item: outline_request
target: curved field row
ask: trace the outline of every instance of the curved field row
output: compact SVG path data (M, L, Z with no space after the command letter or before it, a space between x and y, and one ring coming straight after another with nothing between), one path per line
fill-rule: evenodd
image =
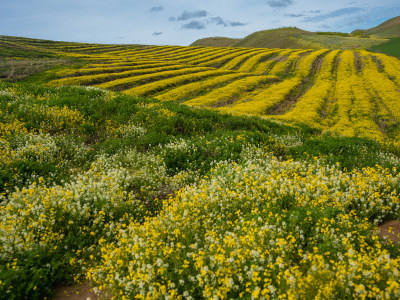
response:
M269 110L278 104L284 101L286 96L294 89L302 83L303 77L307 76L311 71L311 66L307 69L305 67L312 63L318 56L320 56L328 50L313 51L309 56L303 58L304 63L300 63L294 74L294 78L287 79L282 82L275 84L249 95L237 102L232 107L222 108L222 110L240 112L240 113L262 115L268 114ZM287 62L287 65L291 65L296 57L304 51L299 51L299 52L291 54L291 60Z
M249 59L242 65L240 67L238 70L240 72L250 72L258 65L259 61L267 57L276 52L278 51L273 49L269 51L265 51L265 53L261 53L257 55L252 57ZM292 50L287 50L290 51L294 51ZM280 52L282 51L277 50Z
M168 49L161 51L136 51L128 53L118 54L118 56L121 56L128 57L131 59L135 58L139 58L143 59L144 58L156 60L169 60L172 58L176 59L175 58L188 52L192 52L181 48L170 48L172 49Z
M70 47L66 49L68 52L71 51L82 53L95 54L97 54L105 52L116 51L116 49L125 49L127 48L125 44L125 46L111 45L95 45L93 46L89 46L84 48L80 47Z
M228 105L238 100L244 92L250 91L263 84L276 80L276 77L263 75L256 75L254 76L249 76L238 80L222 88L216 89L207 94L203 96L198 97L185 102L185 104L205 107L206 106L219 107Z
M209 54L216 52L211 49L197 48L199 49L194 49L190 51L188 51L180 52L174 55L170 55L167 57L158 57L158 59L165 59L177 61L183 61L192 59L195 57L203 57L205 53L206 54Z
M210 52L211 49L207 49L196 47L187 47L189 48L182 49L182 48L160 54L157 54L157 58L160 59L172 59L177 60L181 58L189 57L198 55L199 53L206 52ZM141 53L142 55L146 55L147 54Z
M233 112L242 114L263 115L268 114L268 110L273 107L277 103L284 100L285 96L294 88L301 83L301 78L293 78L295 79L286 80L277 84L274 84L268 87L254 96L250 95L248 98L244 98L234 104L233 106L220 108L221 110L229 112Z
M378 126L373 120L374 106L371 100L371 95L363 87L363 83L361 77L357 75L356 63L356 59L353 51L344 51L341 56L341 61L338 67L338 73L334 96L338 105L338 110L335 123L331 130L339 134L351 136L359 135L363 132L368 135L379 137L380 135L380 131ZM368 129L368 133L364 131Z
M375 53L372 55L376 57L382 62L384 70L393 81L399 86L400 86L400 60L394 57L389 56L382 54L377 54Z
M133 63L131 64L127 63L114 66L109 66L109 64L105 64L102 66L92 66L90 65L85 68L82 68L77 70L73 70L63 71L57 72L57 74L67 77L75 77L79 76L95 74L114 73L119 73L131 70L148 69L160 67L178 66L172 62L147 61L143 62Z
M112 63L110 62L98 62L89 64L84 66L84 68L91 68L110 67L115 67L132 65L140 65L142 64L155 62L160 63L158 62L160 61L140 59L142 60L131 60L127 61L123 60L115 60L117 61Z
M186 49L182 47L175 46L167 49L158 50L156 49L152 51L141 50L137 51L131 53L131 55L136 56L141 56L145 58L160 59L164 59L175 58L188 53L192 53L192 51L197 51L197 48L193 47L192 49Z
M291 111L284 115L283 118L285 119L307 124L307 125L321 129L323 128L321 114L322 109L326 99L334 87L332 72L333 65L336 58L340 52L340 50L336 50L329 53L323 58L323 62L319 71L318 76L316 76L313 86L304 94Z
M240 52L241 53L236 52L219 57L215 59L209 60L200 64L200 65L205 66L214 67L218 67L222 66L226 63L230 62L233 58L234 59L238 57L238 55L256 52L258 50L247 49Z
M293 70L293 66L300 57L301 55L306 53L310 51L308 50L300 50L296 51L291 51L285 60L279 61L277 62L269 72L269 74L277 75L286 73L290 73L291 70Z
M364 56L364 60L365 66L364 71L365 79L368 83L374 90L376 94L379 98L390 111L394 118L398 121L400 121L400 107L399 102L400 96L400 92L397 85L392 81L391 81L385 73L379 72L375 64L370 57Z
M156 52L136 52L131 55L130 59L136 58L137 59L146 59L164 61L174 61L182 63L194 64L198 64L202 61L205 61L213 59L222 55L226 52L230 52L233 50L229 50L217 48L209 48L202 51L195 50L193 53L189 52L182 52L182 48L172 54L168 54L171 52L164 52L160 53Z
M204 63L206 63L211 60L217 59L226 55L229 55L233 53L241 54L242 52L246 52L250 50L248 49L237 49L227 49L215 48L219 50L214 50L203 54L199 56L194 57L187 59L182 60L182 62L190 64L194 64L198 65Z
M289 51L281 49L280 50L276 50L272 51L265 56L255 62L252 67L253 71L252 72L259 75L264 74L268 74L274 65L279 61L286 59L286 54L290 52Z
M203 67L183 67L179 69L161 72L147 74L138 76L130 77L123 78L105 82L97 85L96 86L100 88L104 88L121 91L122 90L126 90L131 88L136 85L143 84L153 81L155 81L184 74L192 73L210 70L209 68Z
M183 85L170 90L157 96L156 98L161 100L170 101L178 101L180 102L192 98L197 95L201 93L207 92L212 90L217 86L229 84L230 82L243 77L248 76L243 73L230 73L232 74L222 75L208 79Z
M254 56L260 53L260 52L264 52L263 50L259 50L257 51L253 51L245 53L235 57L222 66L221 68L226 69L234 70L237 69L247 60L253 56Z
M166 71L183 69L188 68L183 65L172 65L168 66L152 68L149 67L145 69L141 69L126 71L118 73L107 73L92 75L86 75L75 77L67 77L50 81L48 84L52 86L67 85L90 85L97 84L113 80L130 78L131 77L150 73Z
M209 77L217 76L222 75L226 75L228 71L220 70L207 70L207 71L195 73L189 73L191 74L177 76L170 78L142 85L138 87L130 89L125 91L127 94L131 94L139 96L148 96L155 93L166 89L172 86L178 86L183 84L205 79Z

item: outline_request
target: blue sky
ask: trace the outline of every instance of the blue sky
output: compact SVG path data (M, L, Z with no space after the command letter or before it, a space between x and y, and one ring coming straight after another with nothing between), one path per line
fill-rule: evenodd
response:
M97 43L128 43L162 45L187 45L200 38L214 36L222 36L240 38L256 31L287 26L293 26L312 31L332 31L349 32L355 29L373 27L390 18L400 15L400 2L396 0L362 0L358 1L346 0L323 1L315 0L206 0L199 1L185 0L164 1L160 0L0 0L0 35L10 35L54 40Z

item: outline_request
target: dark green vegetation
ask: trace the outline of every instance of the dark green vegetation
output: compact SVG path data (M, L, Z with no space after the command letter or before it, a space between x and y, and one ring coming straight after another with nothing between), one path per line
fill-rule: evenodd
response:
M382 53L400 58L400 38L395 38L393 39L392 39L388 42L380 45L374 46L368 49L370 50Z
M315 32L315 34L320 35L336 36L338 36L349 37L350 35L351 34L340 32Z

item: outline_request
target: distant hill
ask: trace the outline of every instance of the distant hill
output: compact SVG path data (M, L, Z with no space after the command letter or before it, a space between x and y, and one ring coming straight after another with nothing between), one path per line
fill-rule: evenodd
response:
M247 47L270 48L302 48L302 45L297 42L294 37L302 35L313 35L314 33L307 31L294 27L286 27L282 28L274 29L269 30L259 31L249 35L242 39L234 45L237 47Z
M235 39L224 37L215 37L199 39L189 46L203 46L222 47L226 46L231 47L245 47L268 48L303 48L301 44L293 38L300 35L313 35L314 33L296 28L297 27L286 27L282 28L266 30L255 32L249 35L242 39Z
M356 30L351 33L354 36L368 36L378 38L399 38L400 36L400 16L399 16L388 20L382 23L375 27L368 29L365 30L361 29Z
M339 49L366 48L384 43L388 41L387 39L368 38L347 36L343 33L327 32L313 32L307 31L294 27L285 27L281 28L259 31L251 34L242 39L235 39L219 37L209 38L205 38L198 40L191 44L191 46L229 47L244 47L267 48L310 49L319 49L326 48L334 50Z
M239 39L230 38L224 37L208 37L210 38L206 38L200 39L191 44L191 46L203 46L222 47L229 47L233 46L241 40Z

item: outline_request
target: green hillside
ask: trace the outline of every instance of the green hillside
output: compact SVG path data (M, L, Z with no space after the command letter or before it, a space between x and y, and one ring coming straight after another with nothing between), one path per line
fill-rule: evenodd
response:
M200 39L192 43L190 46L201 46L220 47L229 47L233 46L240 41L240 39L236 39L223 37L209 37L211 38L206 38Z
M362 35L374 37L379 38L396 38L400 37L400 16L399 16L388 20L382 23L375 27L369 29L363 30L356 30L352 32L352 34L357 35Z
M270 48L303 48L292 38L299 35L312 34L312 33L293 27L288 27L286 28L282 28L260 31L254 33L247 36L234 45L237 47L247 47Z

